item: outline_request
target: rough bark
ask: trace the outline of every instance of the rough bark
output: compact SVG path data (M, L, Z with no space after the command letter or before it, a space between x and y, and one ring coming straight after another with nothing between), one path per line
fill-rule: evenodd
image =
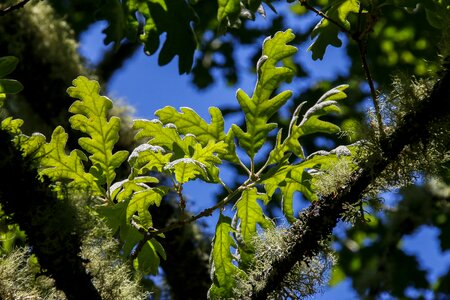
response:
M249 298L254 299L266 299L272 291L277 290L284 277L292 268L296 262L312 257L320 251L322 241L326 240L332 233L333 229L345 212L345 207L356 203L363 197L366 190L383 172L390 163L395 162L407 146L426 140L430 137L429 125L437 120L448 117L450 113L450 73L447 65L445 72L441 80L436 83L429 97L425 99L412 111L405 116L399 127L395 129L392 133L379 141L380 151L371 155L351 177L350 181L339 189L336 193L320 199L305 210L297 221L290 227L288 236L295 240L291 247L287 248L265 273L262 280L258 283L260 288L254 288Z
M66 200L58 200L49 188L49 183L40 181L37 177L37 173L22 156L12 143L11 139L7 133L0 131L0 155L2 159L0 163L0 174L4 175L0 183L0 202L4 210L27 234L27 242L30 246L32 251L38 258L40 265L45 272L55 280L55 286L66 294L67 299L102 299L91 281L91 276L87 273L80 255L81 239L75 210Z
M89 71L82 65L82 60L76 51L76 43L70 27L67 23L57 18L49 5L44 2L40 2L36 5L30 3L23 8L8 14L0 18L0 56L11 55L17 56L20 61L18 66L11 77L20 81L25 87L18 97L8 100L10 112L14 116L26 120L22 130L28 134L38 130L48 136L56 125L63 125L69 133L69 148L79 148L77 143L78 133L71 131L68 122L69 114L67 110L73 100L65 92L75 77L81 74L89 76ZM174 298L179 299L197 299L204 298L207 292L210 281L207 256L209 252L199 245L203 240L194 223L182 229L169 234L163 243L170 262L163 262L162 266ZM136 49L136 44L125 44L116 52L108 52L100 64L99 78L107 80ZM155 223L165 224L168 220L178 213L178 209L169 203L163 202L157 213L153 214ZM40 229L31 225L25 229L27 235L38 233ZM22 189L26 188L32 191L34 187L29 186L22 180ZM7 156L1 156L0 163L7 163ZM42 240L50 239L52 235L45 236L41 235ZM121 147L130 149L132 145L121 145ZM192 277L196 279L192 283L186 284ZM54 256L53 260L59 260L59 256ZM35 198L41 197L36 193ZM15 212L10 210L11 215Z

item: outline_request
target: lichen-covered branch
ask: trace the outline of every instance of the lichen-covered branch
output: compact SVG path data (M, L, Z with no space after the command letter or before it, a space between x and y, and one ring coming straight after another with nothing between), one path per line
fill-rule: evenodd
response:
M275 260L270 267L261 277L258 284L258 289L254 286L249 298L254 299L266 299L271 292L278 289L283 278L292 268L296 262L305 260L312 257L320 251L322 242L330 236L334 227L345 212L345 207L356 203L363 197L366 190L391 163L395 162L407 146L426 140L430 137L429 125L438 120L450 116L450 73L447 65L445 72L441 80L436 83L430 95L425 99L412 111L405 115L399 127L384 138L379 140L379 152L375 152L366 159L358 170L353 173L348 183L340 188L336 193L322 198L314 203L302 213L298 221L291 226L287 238L291 239L292 245L284 250L279 259Z
M0 16L6 15L7 14L13 11L21 8L25 6L30 0L22 0L15 4L0 10Z
M50 190L47 183L40 181L37 177L37 172L31 168L30 164L12 144L10 136L5 131L0 131L0 172L7 175L0 182L0 202L3 209L27 234L27 242L31 247L32 251L38 258L40 265L45 272L55 280L56 287L64 292L68 299L101 299L100 294L94 286L83 264L83 260L80 255L81 239L75 211L73 207L64 200L58 200Z

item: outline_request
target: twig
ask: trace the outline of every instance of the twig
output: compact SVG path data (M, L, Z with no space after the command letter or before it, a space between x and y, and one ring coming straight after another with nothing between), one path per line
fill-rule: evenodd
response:
M361 168L354 172L349 182L340 188L337 194L324 197L310 205L302 214L301 218L290 227L286 236L292 238L287 242L293 246L287 247L270 266L266 267L263 274L258 278L257 287L253 282L253 291L248 295L248 299L267 299L270 293L277 290L286 274L290 272L295 263L314 256L320 251L322 242L330 236L339 219L343 217L347 205L353 205L362 198L366 189L377 177L381 175L389 164L396 161L407 146L428 139L430 135L429 125L440 119L447 119L450 113L450 71L447 69L443 78L436 83L431 94L418 105L416 109L404 116L402 124L394 131L379 141L380 152L374 153Z
M183 192L183 188L182 184L176 184L175 186L175 190L179 198L179 203L181 211L181 213L182 215L186 207L186 201L183 195L182 190Z
M299 0L300 4L309 10L314 12L322 18L327 20L335 25L342 31L347 34L350 38L356 42L358 47L362 63L363 68L370 90L372 100L374 107L377 120L380 137L381 138L385 137L384 126L382 121L381 112L374 83L366 58L367 41L363 39L371 29L373 27L373 23L362 34L360 29L361 23L362 6L360 6L357 23L357 31L353 33L342 25L342 24L328 16L323 12L310 5L306 0Z
M380 138L384 138L385 134L383 122L382 120L380 107L376 91L372 77L366 58L366 46L362 40L356 40L358 46L362 64L363 68L370 90L372 100L374 107L377 120Z
M30 0L23 0L15 4L5 8L1 10L0 11L0 16L6 15L7 14L13 11L24 7Z
M340 23L337 21L333 19L328 16L323 12L310 5L306 0L299 0L300 4L310 11L312 11L324 19L332 23L341 29L342 31L350 36L352 36L352 33Z
M363 68L370 90L372 101L374 107L378 125L379 135L380 138L384 138L385 134L384 127L381 114L380 106L378 100L376 91L371 73L367 61L366 57L367 53L367 39L365 38L372 29L374 24L372 23L361 33L361 25L362 5L360 5L357 22L357 31L352 35L352 39L357 42L357 44Z
M145 236L143 238L133 250L130 255L131 259L135 259L147 241L163 233L182 227L199 219L203 217L210 216L216 209L224 207L227 204L237 195L246 189L253 187L256 183L248 180L215 205L205 209L199 213L183 220L174 221L165 227L160 229L153 228L149 228L147 231L132 221L131 224L133 226L140 232Z

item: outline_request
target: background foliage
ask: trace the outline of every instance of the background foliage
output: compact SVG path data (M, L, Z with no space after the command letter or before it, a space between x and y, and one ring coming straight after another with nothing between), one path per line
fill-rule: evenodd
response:
M449 169L448 104L449 1L334 0L302 1L163 1L82 1L10 1L0 5L0 99L2 106L0 171L9 176L0 183L1 225L0 297L11 300L23 295L54 299L83 297L89 299L145 298L149 290L155 298L196 299L209 298L295 298L315 294L328 280L333 286L348 277L360 298L448 298L450 273L430 277L415 257L401 246L404 239L424 225L436 228L442 252L449 249L448 227ZM133 123L127 109L105 97L110 79L137 50L156 56L162 68L177 56L180 75L188 72L194 86L205 90L223 77L229 85L239 84L242 72L255 72L256 83L253 93L237 90L237 106L210 109L210 123L188 108L165 107L155 112L159 121L137 120ZM349 71L324 81L311 82L306 89L287 85L294 77L306 80L312 76L306 62L295 55L298 46L307 43L312 60L327 58L328 47L341 47L350 61ZM193 216L182 194L183 183L197 178L224 186L216 205ZM104 44L113 44L96 66L89 65L77 52L77 40L93 23L104 20ZM209 237L193 222L220 208L214 237ZM253 70L243 70L238 57L243 46L253 53ZM218 170L223 161L237 174L225 186ZM241 119L229 129L224 128L224 118L239 111ZM165 285L152 281L160 265ZM331 234L338 219L351 225ZM257 27L252 20L267 17ZM13 283L7 274L17 274ZM292 223L286 230L278 225Z

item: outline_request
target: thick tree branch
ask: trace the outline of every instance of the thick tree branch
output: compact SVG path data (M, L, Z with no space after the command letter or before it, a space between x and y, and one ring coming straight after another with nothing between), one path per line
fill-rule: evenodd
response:
M13 11L21 8L25 6L30 0L22 0L15 4L0 10L0 16L6 15L7 14Z
M73 47L76 43L71 39L67 25L56 17L46 0L35 4L41 6L39 10L33 10L31 5L27 5L21 10L17 10L12 13L0 18L0 56L13 55L19 58L20 62L13 76L26 87L19 96L23 109L14 112L14 116L26 120L22 129L26 135L38 130L48 136L56 125L62 125L69 131L70 127L67 121L69 117L68 108L73 101L65 92L67 88L75 77L81 74L87 75L88 71L81 65L80 57ZM173 294L173 299L200 299L206 294L210 284L207 255L210 250L199 247L202 237L194 225L190 224L182 228L166 234L166 239L161 241L168 256L171 260L162 264L167 281ZM115 55L112 51L100 64L101 71L98 77L102 80L107 80L133 52L133 45L124 43ZM158 212L153 213L155 226L162 227L166 226L168 220L177 219L178 209L165 201L158 207ZM76 132L70 132L69 149L79 148ZM188 285L184 283L193 278L197 279ZM22 182L22 189L29 186L26 182ZM88 296L80 299L90 299ZM40 75L36 76L37 69ZM132 145L123 145L124 148ZM50 43L42 42L44 39ZM182 267L184 272L179 272ZM16 107L18 102L15 98Z
M94 286L83 264L83 260L80 256L81 238L78 228L75 209L64 200L58 200L50 190L47 183L42 182L37 178L37 174L14 146L8 134L0 129L0 173L5 175L0 182L0 202L3 209L27 234L27 241L33 252L38 258L40 265L55 281L56 287L64 292L68 299L101 299L100 295Z
M447 67L443 78L435 84L430 96L419 104L416 109L405 116L401 125L389 135L379 141L380 152L372 154L360 168L353 173L350 181L339 189L337 194L325 197L314 203L302 213L299 220L290 227L288 236L296 242L286 249L265 273L258 283L259 288L254 287L253 291L249 298L254 299L266 299L271 292L278 289L283 278L292 268L296 262L312 257L320 251L322 242L330 236L334 227L345 212L345 206L354 204L364 196L364 192L385 169L390 163L395 162L405 147L428 139L430 134L428 125L437 120L447 117L450 113L450 74Z

